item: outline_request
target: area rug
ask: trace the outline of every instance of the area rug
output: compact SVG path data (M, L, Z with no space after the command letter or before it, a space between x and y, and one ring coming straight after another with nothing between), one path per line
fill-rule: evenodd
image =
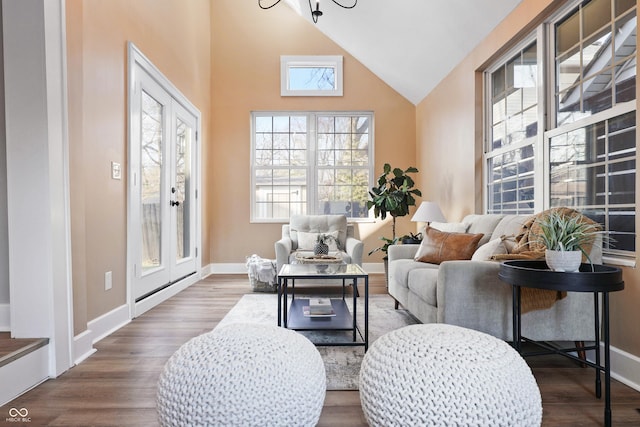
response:
M358 390L358 383L360 367L364 353L364 347L319 346L318 349L323 359L327 376L327 390ZM393 299L387 295L371 295L369 299L369 347L379 337L390 331L412 324L419 323L409 312L403 309L395 310ZM231 323L248 323L277 324L277 294L247 294L236 304L216 327ZM323 341L329 339L336 339L335 332L303 332L314 342ZM364 318L364 312L363 297L359 297L357 302L358 306L358 324L363 326ZM351 297L347 297L348 303L351 310Z

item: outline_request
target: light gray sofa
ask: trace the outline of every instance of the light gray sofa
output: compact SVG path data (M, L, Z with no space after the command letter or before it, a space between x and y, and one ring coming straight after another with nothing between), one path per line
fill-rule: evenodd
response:
M444 323L465 327L484 332L507 341L512 340L512 288L498 278L500 263L496 261L445 261L438 265L413 261L419 245L391 245L388 250L389 294L423 323ZM594 334L593 294L570 292L566 297L558 301L549 309L531 311L522 314L522 335L532 339L543 341L593 341ZM466 233L484 233L479 246L502 236L515 235L529 216L525 215L468 215L460 222L470 224ZM599 264L603 261L601 240L593 245L590 256L593 263Z

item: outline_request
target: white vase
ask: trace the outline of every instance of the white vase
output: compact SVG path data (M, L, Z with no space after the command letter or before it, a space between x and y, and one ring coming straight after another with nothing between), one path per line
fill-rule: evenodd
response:
M545 250L545 259L549 268L554 271L565 272L574 272L578 271L582 260L582 253L580 250L574 251Z

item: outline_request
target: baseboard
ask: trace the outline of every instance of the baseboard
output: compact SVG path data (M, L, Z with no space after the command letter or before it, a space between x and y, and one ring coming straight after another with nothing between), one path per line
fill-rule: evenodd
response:
M611 367L611 377L632 388L640 392L640 357L634 355L614 347L610 347Z
M210 275L219 274L248 274L246 264L242 263L212 263L202 269L202 277L206 277ZM384 274L384 263L363 263L363 268L367 273L374 274Z
M8 303L1 303L0 306L0 332L8 332L11 330L10 325L10 304Z
M88 322L87 329L91 334L90 340L92 344L94 344L130 322L128 306L126 304L120 306L101 316Z
M40 348L1 367L0 368L0 385L0 407L38 385L49 378L48 362L50 349L48 344ZM2 414L3 419L6 414Z
M88 329L80 334L75 336L74 337L74 342L73 346L74 352L74 362L76 365L79 364L90 356L97 351L93 346L93 331Z
M195 274L184 279L143 299L135 304L134 311L135 312L134 317L137 317L185 289L198 281L203 277L202 274Z

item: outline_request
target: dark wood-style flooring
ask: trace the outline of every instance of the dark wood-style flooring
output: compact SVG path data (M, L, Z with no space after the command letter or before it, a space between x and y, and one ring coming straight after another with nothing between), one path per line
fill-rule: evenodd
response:
M6 420L10 408L28 408L31 426L158 426L155 408L156 382L167 359L184 343L194 336L211 330L244 294L250 292L247 276L232 276L211 276L151 310L96 344L97 352L84 362L68 371L56 379L47 381L6 405L0 408L0 426L17 425ZM603 403L594 396L594 374L592 369L581 368L575 363L560 357L548 356L528 359L542 393L544 413L542 426L601 426L603 418ZM357 391L329 391L319 425L324 426L366 426ZM640 393L614 380L612 384L613 426L640 426ZM386 293L382 275L371 275L371 293Z

